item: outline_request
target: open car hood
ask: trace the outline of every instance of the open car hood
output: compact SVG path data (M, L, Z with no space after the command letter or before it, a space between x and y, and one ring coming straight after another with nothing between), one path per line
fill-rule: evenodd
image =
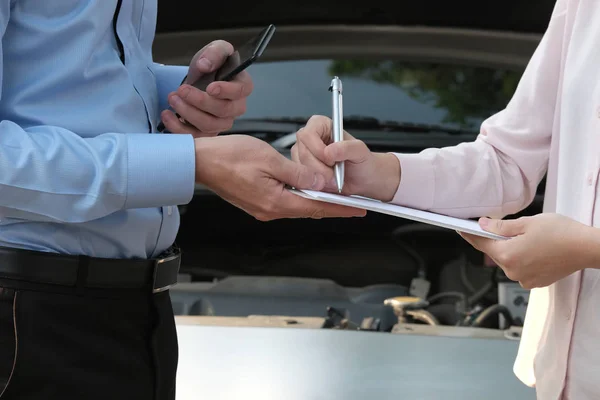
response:
M273 0L233 3L224 1L200 2L193 0L174 0L170 1L159 1L158 11L157 33L162 33L239 28L260 27L273 23L279 26L290 25L324 25L328 24L373 25L428 26L453 28L503 31L511 31L525 33L542 33L546 28L555 0L534 0L530 1L514 0L493 3L483 2L428 0L387 2L389 1L331 0L325 2L318 0L287 1Z
M521 69L528 62L548 24L555 0L535 0L531 1L509 0L493 6L486 2L454 2L425 0L414 2L368 2L353 0L324 2L317 0L286 2L270 0L259 2L243 2L235 6L226 2L200 2L189 0L159 1L156 36L153 47L154 59L159 63L186 65L200 47L213 40L220 39L227 40L235 46L242 44L269 24L277 25L277 32L260 62L293 59L312 59L326 57L353 57L359 54L365 59L384 54L388 57L447 62L474 63L496 67Z

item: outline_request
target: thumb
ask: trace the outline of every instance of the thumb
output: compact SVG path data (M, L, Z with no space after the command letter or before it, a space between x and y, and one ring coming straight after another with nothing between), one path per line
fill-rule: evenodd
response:
M502 236L511 237L520 235L525 233L526 224L524 219L520 218L512 220L507 220L484 218L480 218L479 223L482 228L486 231L497 234Z
M276 168L272 171L274 178L286 184L298 189L322 190L326 182L325 177L311 169L305 165L292 161L282 156L282 161L278 168Z
M190 83L196 81L200 76L217 70L234 51L233 47L230 43L223 40L216 40L207 45L195 54L190 63L189 68L188 75L186 79L186 83Z
M339 142L333 143L327 146L324 151L325 160L329 165L333 165L335 162L348 161L355 163L362 163L369 157L370 151L364 142L359 140L346 140Z

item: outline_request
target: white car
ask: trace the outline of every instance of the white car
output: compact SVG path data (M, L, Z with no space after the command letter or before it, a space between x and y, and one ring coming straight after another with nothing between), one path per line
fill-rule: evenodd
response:
M184 249L180 283L171 292L178 325L180 343L177 399L405 399L535 399L534 390L519 382L512 372L529 292L509 280L480 253L469 247L454 231L371 212L365 218L259 222L199 185L194 200L183 208L178 244ZM417 152L430 147L449 146L474 139L482 120L505 107L545 27L554 1L469 5L478 8L462 9L454 2L398 2L387 5L368 2L315 2L210 3L176 0L160 3L154 57L157 62L186 65L198 48L214 39L225 39L238 46L272 22L278 29L259 61L248 68L256 87L248 102L248 111L228 133L252 134L268 142L288 157L297 130L313 114L331 115L331 98L327 88L333 74L341 77L344 87L345 128L375 151ZM543 184L536 198L523 214L540 213L543 200Z

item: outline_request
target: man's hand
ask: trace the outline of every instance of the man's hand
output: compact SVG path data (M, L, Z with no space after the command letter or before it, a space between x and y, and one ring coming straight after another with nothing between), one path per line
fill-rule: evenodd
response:
M185 133L194 135L195 137L214 136L232 127L234 119L244 114L246 110L246 99L251 93L253 89L253 83L248 73L243 71L237 75L235 79L229 82L215 81L208 85L205 92L190 85L203 75L217 70L234 51L233 46L226 41L218 40L209 44L199 51L192 59L186 80L176 91L169 94L168 99L170 105L188 124L183 123L172 110L164 110L161 115L162 120L168 130L173 133Z
M579 270L586 268L600 268L600 251L599 230L585 225L567 217L556 214L545 213L530 217L524 217L513 220L502 220L482 218L479 222L482 229L511 238L507 240L494 240L460 232L461 236L477 249L487 254L501 267L509 279L520 282L521 286L528 289L547 286Z
M378 153L371 152L364 142L356 139L344 131L344 142L332 143L331 135L332 125L331 119L323 116L312 116L304 128L297 131L297 143L291 148L292 159L317 170L326 177L327 183L324 190L337 192L333 169L334 164L339 161L345 161L345 179L343 193L349 195L360 195L384 201L391 201L398 187L400 178L400 167L398 159L392 154Z
M264 141L250 136L242 135L229 135L225 136L196 139L196 182L205 185L225 200L258 219L264 221L282 218L298 218L305 217L312 218L365 216L366 212L362 210L306 199L291 193L285 188L285 184L300 189L321 190L325 184L325 178L315 170L287 159Z

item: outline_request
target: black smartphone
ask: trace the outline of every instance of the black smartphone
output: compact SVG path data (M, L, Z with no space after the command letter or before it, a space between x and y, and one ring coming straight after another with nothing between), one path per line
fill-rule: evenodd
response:
M228 57L223 65L216 71L210 74L204 75L191 85L204 91L209 84L215 81L229 81L235 78L235 76L248 67L261 56L267 46L275 31L275 26L271 24L260 32L257 36L247 42L237 49Z
M235 78L235 76L248 67L260 57L269 43L275 31L276 27L272 24L265 28L256 36L238 48L229 56L221 67L212 73L203 75L191 85L201 90L205 91L208 85L215 81L229 81ZM161 132L166 132L164 125L161 120L157 129ZM176 113L177 117L182 118Z

